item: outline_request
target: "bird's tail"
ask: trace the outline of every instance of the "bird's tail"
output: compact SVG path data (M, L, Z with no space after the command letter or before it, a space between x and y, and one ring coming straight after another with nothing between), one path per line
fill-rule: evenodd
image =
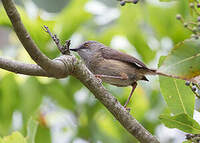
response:
M159 75L173 78L185 80L189 80L190 79L186 79L186 78L174 75L166 74L159 71L155 69L149 69L148 73L146 74L149 75Z

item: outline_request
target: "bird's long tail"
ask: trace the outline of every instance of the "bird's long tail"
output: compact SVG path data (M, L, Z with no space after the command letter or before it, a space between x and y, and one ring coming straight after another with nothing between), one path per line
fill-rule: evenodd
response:
M148 73L146 74L149 75L159 75L173 78L185 80L189 80L191 79L189 79L175 75L171 75L163 73L155 69L149 69ZM193 80L191 80L191 81L192 81Z

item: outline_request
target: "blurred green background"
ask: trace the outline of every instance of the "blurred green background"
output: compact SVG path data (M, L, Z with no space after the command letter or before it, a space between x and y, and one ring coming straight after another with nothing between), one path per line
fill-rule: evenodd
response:
M136 57L152 68L157 68L158 61L160 56L167 55L173 46L178 42L190 37L191 33L185 29L181 23L176 20L176 14L181 13L185 18L189 17L190 12L187 1L167 2L160 2L156 0L141 0L138 5L128 4L122 8L117 0L112 0L41 0L17 0L18 8L24 24L33 39L41 50L50 58L54 58L61 55L47 33L42 30L41 26L47 25L53 33L57 34L63 43L67 38L72 40L72 48L77 46L82 42L88 40L95 40L103 43L106 45L130 54ZM137 142L99 102L79 81L72 77L60 80L40 77L31 77L23 75L18 75L2 70L0 72L0 136L8 135L12 132L17 130L26 135L27 120L31 117L39 121L39 125L36 136L36 143L105 143L133 143ZM140 82L129 105L131 109L131 113L145 128L158 137L162 143L176 143L184 140L184 133L175 129L169 129L163 126L157 117L162 113L168 111L166 105L160 92L158 78L149 76L150 82ZM0 56L26 62L33 63L29 56L21 45L14 32L1 4L0 7ZM120 88L105 84L105 87L123 104L124 104L130 92L131 88Z

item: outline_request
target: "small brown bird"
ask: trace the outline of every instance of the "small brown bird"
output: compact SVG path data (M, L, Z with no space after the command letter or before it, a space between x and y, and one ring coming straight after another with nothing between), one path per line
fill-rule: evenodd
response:
M126 108L129 101L137 85L137 81L139 80L143 80L148 81L148 79L144 76L147 75L157 75L156 70L150 69L143 63L137 59L129 55L111 48L107 47L101 43L94 41L86 41L77 48L75 49L71 49L69 50L77 52L84 61L89 70L97 77L99 78L104 82L120 87L132 86L132 90L124 106Z

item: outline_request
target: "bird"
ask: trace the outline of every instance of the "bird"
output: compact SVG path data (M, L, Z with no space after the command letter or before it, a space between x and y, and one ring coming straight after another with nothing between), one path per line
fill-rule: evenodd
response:
M81 58L84 62L86 66L96 77L101 79L103 82L119 87L126 87L131 85L132 89L128 98L124 105L124 108L127 108L127 106L132 96L134 91L137 86L137 81L141 80L148 81L148 80L145 75L156 75L157 73L155 69L151 69L147 67L144 63L134 57L130 55L114 49L110 48L99 42L95 41L85 41L80 45L76 48L70 49L70 50L78 53Z

